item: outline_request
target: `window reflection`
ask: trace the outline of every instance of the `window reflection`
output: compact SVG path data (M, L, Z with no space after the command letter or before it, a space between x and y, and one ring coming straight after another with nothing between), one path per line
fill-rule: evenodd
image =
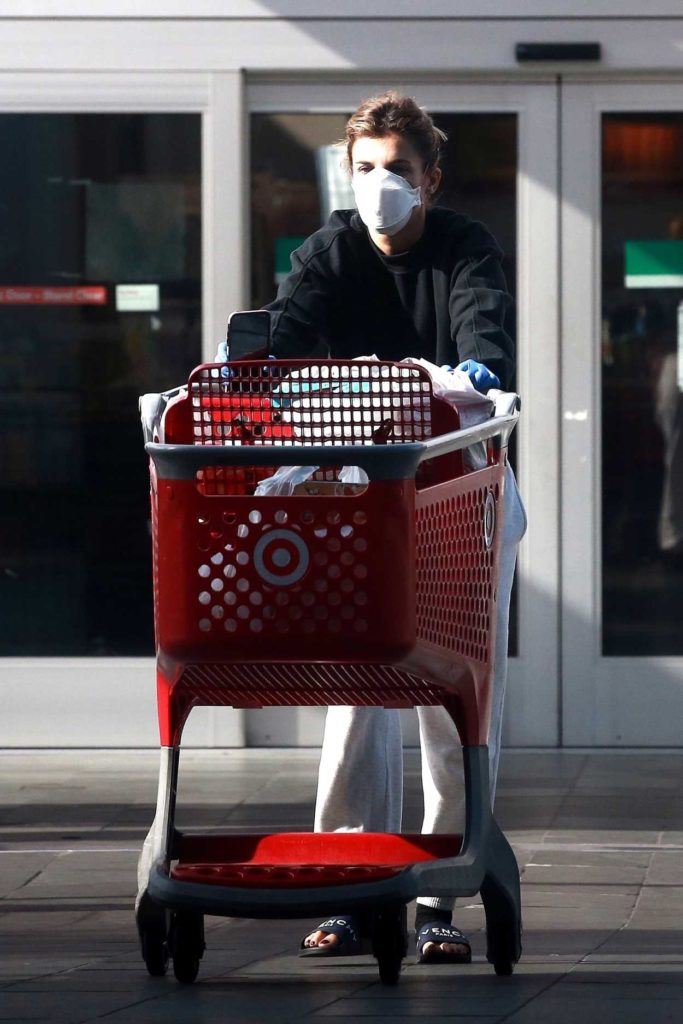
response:
M683 281L683 114L611 114L603 121L603 321L602 344L603 446L603 650L606 655L683 655L683 635L679 626L683 607L683 422L681 362L683 339L680 317Z
M20 115L0 115L0 434L0 545L2 572L0 579L1 655L153 654L147 470L137 412L138 394L177 385L200 358L200 118L195 115ZM130 285L128 305L117 304L116 285Z

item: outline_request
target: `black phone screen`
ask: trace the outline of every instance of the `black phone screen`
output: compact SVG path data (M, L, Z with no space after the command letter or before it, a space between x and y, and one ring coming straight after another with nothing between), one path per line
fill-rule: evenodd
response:
M270 352L270 315L266 310L237 311L231 315L228 325L227 337L229 357L230 361L268 356Z

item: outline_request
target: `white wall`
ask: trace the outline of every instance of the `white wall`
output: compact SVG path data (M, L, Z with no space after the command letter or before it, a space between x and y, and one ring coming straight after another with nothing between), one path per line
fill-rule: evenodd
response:
M232 18L283 19L314 18L318 20L337 20L350 17L365 19L369 17L367 0L348 0L333 5L320 0L99 0L95 3L90 0L6 0L0 6L0 17L43 18L71 17L97 19L113 17L140 19L148 17L181 18ZM486 0L420 0L419 18L475 19L496 18L519 20L526 18L607 18L682 17L680 0L652 0L646 5L639 0ZM416 18L416 0L374 0L371 17Z
M360 1L343 6L344 16L319 15L319 3L288 0L246 1L222 5L205 0L196 4L169 0L134 4L128 0L111 0L95 5L83 2L8 2L0 7L0 66L6 72L56 71L125 72L151 70L170 72L244 70L257 73L294 72L380 72L461 73L521 75L547 74L555 65L517 65L514 45L521 41L600 42L604 52L599 65L560 65L567 73L668 72L683 70L683 9L679 0L659 0L643 18L635 3L616 0L578 0L573 4L527 1L523 17L517 17L517 4L429 1L415 15L415 4L387 0L373 5L371 18ZM219 7L231 14L217 17Z

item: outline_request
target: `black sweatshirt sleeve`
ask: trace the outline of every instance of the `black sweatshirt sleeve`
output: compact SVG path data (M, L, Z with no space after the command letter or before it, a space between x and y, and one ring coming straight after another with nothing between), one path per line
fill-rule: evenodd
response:
M329 354L329 329L338 300L339 283L333 273L334 261L330 250L334 240L334 234L321 249L322 231L312 236L297 250L291 254L292 270L279 287L277 298L266 307L271 315L272 350L275 356L297 358L308 356L325 356Z
M456 348L459 361L473 359L481 363L498 376L504 389L511 386L515 368L514 355L514 344L505 327L506 317L512 306L512 299L507 289L499 251L483 249L472 253L458 264L452 275L449 302L451 336Z

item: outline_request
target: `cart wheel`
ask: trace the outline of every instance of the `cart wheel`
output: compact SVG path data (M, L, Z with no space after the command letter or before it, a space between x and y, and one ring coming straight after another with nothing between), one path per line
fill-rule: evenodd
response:
M199 970L199 958L195 956L183 954L175 954L173 958L173 969L176 980L184 984L191 984L196 980Z
M141 941L142 955L149 974L154 977L160 977L165 975L167 971L169 956L165 929L158 926L149 926L141 928Z
M515 964L519 958L520 948L520 941L518 933L514 926L505 928L499 926L488 940L487 958L494 968L496 975L501 976L509 976L513 974Z
M169 943L173 960L173 969L175 978L181 983L190 984L194 982L199 972L199 963L205 949L203 923L203 915L189 912L175 913L172 918L169 939Z
M406 910L405 906L380 911L373 920L372 933L372 952L378 963L379 977L383 984L394 985L398 983L401 971L402 961L407 951L407 937Z
M494 969L497 976L510 976L513 974L514 964L511 959L502 959L502 958L493 962Z

